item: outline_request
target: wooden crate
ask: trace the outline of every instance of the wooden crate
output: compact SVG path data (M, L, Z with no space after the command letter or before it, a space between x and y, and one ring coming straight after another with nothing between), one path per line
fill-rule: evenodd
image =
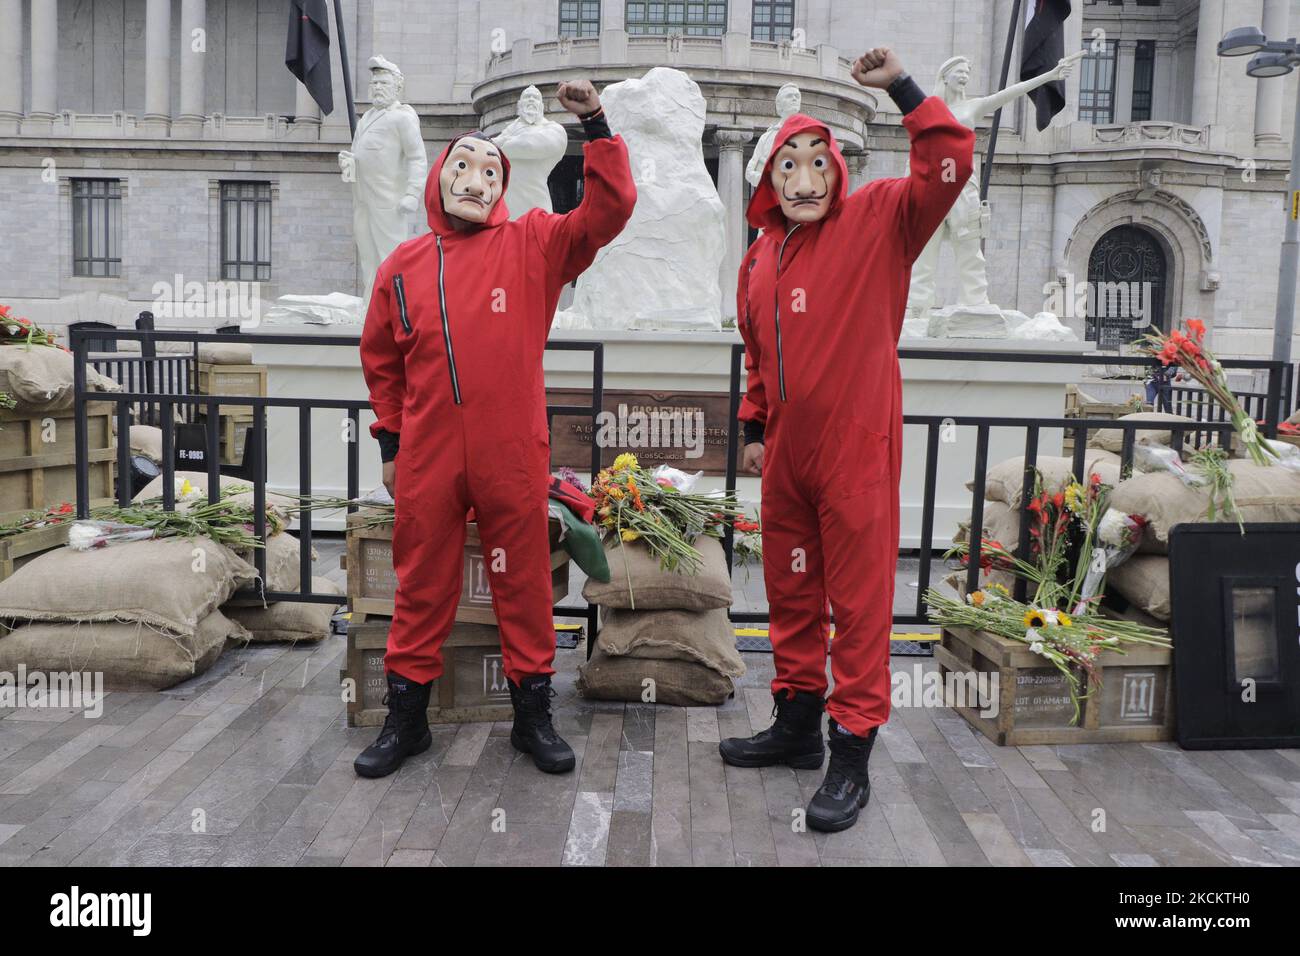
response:
M348 516L346 553L343 565L347 572L349 606L355 618L363 620L371 616L392 617L397 581L392 558L392 525L361 527L374 514L363 510ZM462 590L455 617L458 622L496 625L497 621L492 605L482 547L476 524L469 524L465 547ZM559 523L553 518L550 522L551 571L553 603L563 600L568 591L568 553L559 547Z
M1153 406L1144 402L1139 410L1129 403L1080 402L1077 387L1067 385L1064 414L1064 418L1081 418L1115 420L1125 415L1153 411ZM1074 451L1074 432L1067 429L1063 435L1062 454L1069 457Z
M226 395L263 396L267 395L267 366L254 364L242 365L223 365L198 362L197 367L197 380L195 390L197 394L219 396ZM252 418L252 406L220 404L217 409L220 415L232 414Z
M0 580L7 579L19 568L44 552L63 546L67 543L67 536L71 521L62 522L0 538Z
M997 684L989 683L990 693L996 687L996 713L989 713L991 701L947 701L973 726L999 745L1014 746L1173 740L1173 710L1172 649L1137 645L1124 654L1104 650L1098 660L1103 682L1082 701L1079 724L1070 726L1073 711L1066 677L1023 643L984 632L958 628L944 628L934 652L942 674L997 675Z
M247 437L252 427L252 414L250 409L239 413L220 414L218 421L219 460L222 464L243 465ZM207 415L201 414L199 420L206 424Z
M0 411L0 520L7 520L30 511L38 511L76 500L76 459L75 420L72 409L29 416L9 410ZM114 405L108 402L91 402L86 405L89 489L92 505L105 503L113 497L116 459L116 444L111 422Z
M442 648L444 674L434 682L428 713L430 723L455 723L510 720L513 716L500 646L499 630L496 626L470 623L456 623ZM374 618L348 626L346 665L340 675L342 680L356 681L350 687L355 698L347 702L347 723L354 727L376 726L382 724L387 712L383 699L387 686L383 663L390 620L382 618Z

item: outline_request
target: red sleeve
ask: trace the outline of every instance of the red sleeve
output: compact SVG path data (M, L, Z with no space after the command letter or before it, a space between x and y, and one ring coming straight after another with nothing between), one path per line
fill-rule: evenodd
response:
M620 136L592 140L584 145L583 198L578 207L566 214L541 213L534 216L535 233L556 284L561 286L576 279L593 262L598 250L618 236L631 216L637 197L626 146Z
M765 425L767 418L767 404L765 386L760 373L760 355L757 339L753 332L750 318L748 296L749 274L755 262L755 254L751 252L742 260L737 285L737 326L745 345L746 391L742 399L738 415L740 421L752 421Z
M902 122L910 137L909 175L902 178L877 180L850 196L849 207L872 208L898 219L906 261L910 264L917 258L956 201L973 170L974 131L957 121L941 98L931 95L904 117Z
M380 429L400 435L406 387L404 357L396 342L395 315L390 277L382 266L377 273L361 337L360 354L363 374L369 390L371 406L378 419L370 427L370 434L375 437Z

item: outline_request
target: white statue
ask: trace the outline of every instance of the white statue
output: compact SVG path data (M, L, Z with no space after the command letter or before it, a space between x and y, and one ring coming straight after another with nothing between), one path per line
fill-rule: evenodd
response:
M784 122L789 116L801 110L801 90L793 83L786 83L780 87L774 99L778 118L761 136L746 167L745 178L752 187L757 187L762 179L763 171L776 136Z
M935 304L935 273L941 247L945 240L952 244L959 281L958 308L996 311L989 301L986 265L980 242L986 233L989 215L987 204L981 201L978 174L968 180L957 201L913 265L907 310L909 316L923 319ZM987 96L968 99L965 92L970 79L970 60L964 56L953 56L940 67L935 92L942 97L958 121L973 129L984 116L1045 84L1069 76L1077 60L1087 51L1080 51L1064 58L1050 71Z
M724 207L705 164L702 145L707 103L698 85L681 70L657 66L641 77L613 83L599 94L610 129L626 141L638 196L632 217L618 237L601 249L592 265L577 280L572 308L558 316L557 328L721 330L719 272L725 248Z
M506 198L511 219L517 219L530 209L537 208L550 212L552 207L547 181L550 173L566 152L567 134L563 125L545 117L543 97L536 86L529 86L520 96L518 103L518 117L493 138L509 160L510 172Z
M378 54L368 61L370 72L369 96L373 105L359 119L350 151L339 152L339 164L345 181L352 183L354 214L354 235L363 284L361 315L368 309L370 288L379 265L399 243L409 238L409 215L421 208L427 172L427 157L415 109L398 101L404 86L404 78L397 66Z

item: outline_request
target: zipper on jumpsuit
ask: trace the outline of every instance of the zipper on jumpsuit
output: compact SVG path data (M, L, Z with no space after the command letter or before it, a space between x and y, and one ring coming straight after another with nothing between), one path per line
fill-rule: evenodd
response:
M774 290L775 326L779 391L782 402L787 399L783 360L782 337L780 319L780 302L779 281L783 264L784 249L789 239L801 224L795 224L785 235L779 248Z
M410 323L404 291L404 282L402 273L398 273L393 276L393 283L394 293L397 300L400 320L404 330L409 335L412 331L412 327Z
M435 236L438 253L438 284L439 304L441 324L448 361L450 378L455 404L460 405L462 403L447 312L444 279L444 254L441 236Z

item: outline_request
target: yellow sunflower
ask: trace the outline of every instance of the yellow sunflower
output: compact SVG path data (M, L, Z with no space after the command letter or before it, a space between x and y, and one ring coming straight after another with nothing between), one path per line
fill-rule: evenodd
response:
M1023 623L1026 628L1043 628L1046 624L1046 618L1039 609L1031 608L1025 612L1023 619Z

